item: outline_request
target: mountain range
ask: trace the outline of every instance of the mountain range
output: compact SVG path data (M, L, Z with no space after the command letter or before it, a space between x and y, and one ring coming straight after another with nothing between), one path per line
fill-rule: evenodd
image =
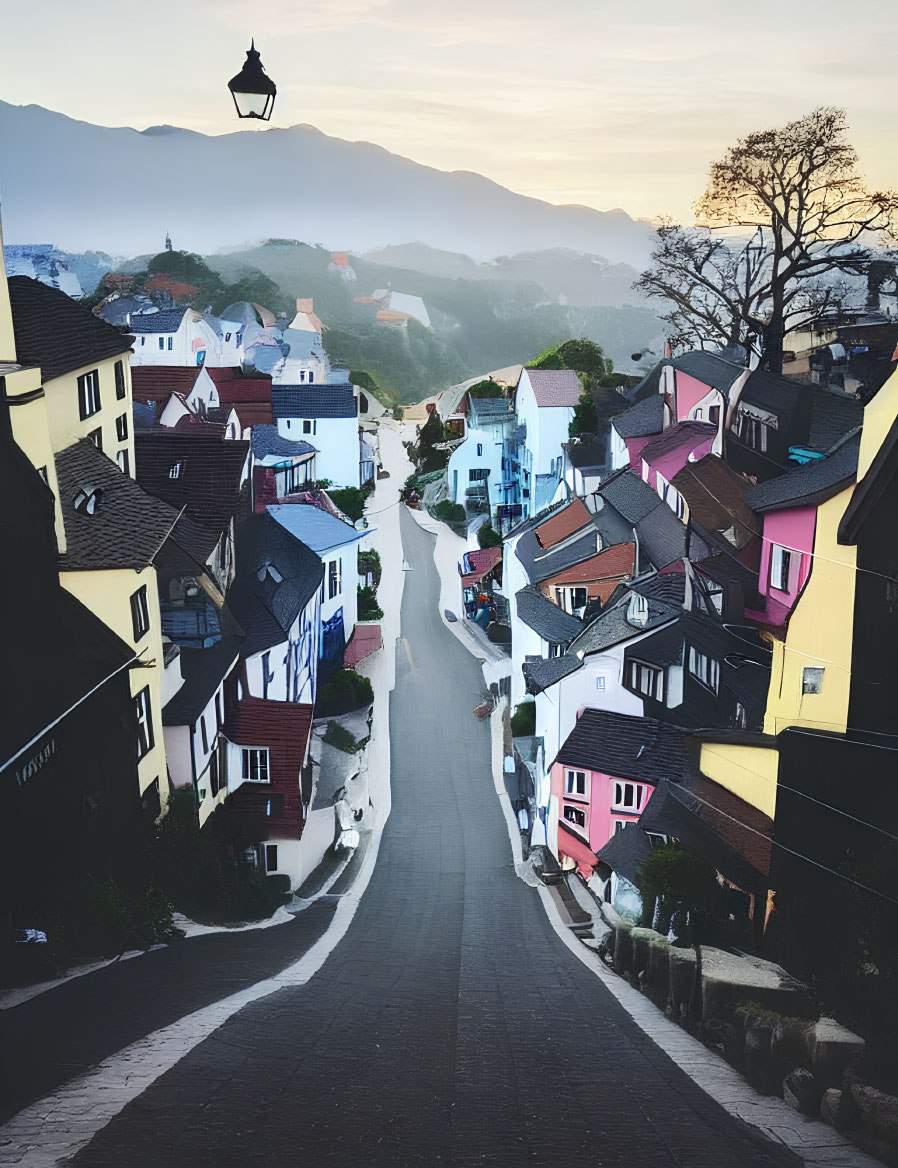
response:
M74 253L97 248L120 256L159 251L168 231L176 247L203 254L276 236L319 242L331 250L361 252L421 241L432 248L461 253L473 263L515 253L564 248L639 268L648 257L653 228L619 210L603 212L583 206L557 205L519 195L478 174L429 168L370 143L341 140L304 125L210 136L169 125L138 130L100 127L34 105L18 106L0 101L0 170L5 238L12 243L49 239Z

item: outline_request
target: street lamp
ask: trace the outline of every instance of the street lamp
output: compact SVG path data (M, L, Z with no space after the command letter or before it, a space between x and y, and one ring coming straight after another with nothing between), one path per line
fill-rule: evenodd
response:
M276 85L266 74L260 60L260 55L251 41L251 49L247 51L247 59L239 73L228 83L239 117L269 120L272 112L276 93Z

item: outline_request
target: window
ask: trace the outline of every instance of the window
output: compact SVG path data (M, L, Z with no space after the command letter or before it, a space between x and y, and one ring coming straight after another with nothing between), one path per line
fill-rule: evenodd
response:
M341 589L340 570L340 559L329 561L328 568L328 598L332 599L337 596Z
M563 818L568 822L580 828L585 828L586 815L584 810L566 805L563 810Z
M278 865L278 849L277 845L269 844L265 846L265 857L266 873L276 872Z
M770 568L770 587L785 592L789 591L789 580L792 554L791 550L774 543L771 547Z
M719 662L711 658L690 646L688 650L688 666L690 674L715 693L718 693L719 677Z
M469 470L469 482L482 481L487 479L489 475L489 470L485 468L474 468Z
M310 384L314 382L314 375L313 371L309 371L308 374L308 381Z
M651 847L655 849L663 847L668 843L668 838L665 834L658 833L646 832Z
M549 658L555 658L560 657L563 653L563 645L559 643L550 643L548 647L548 654Z
M204 715L200 715L200 726L202 746L204 754L208 752L208 740L205 719Z
M103 496L103 488L79 488L73 499L73 507L76 512L92 516L96 514L101 504Z
M80 419L85 419L100 411L99 374L97 369L77 377L77 384Z
M158 345L160 350L164 350L164 338L160 336L158 339Z
M123 442L127 440L128 436L128 422L126 414L123 414L116 418L116 432L118 441Z
M130 471L129 454L128 449L120 449L116 454L116 460L120 469L124 474L129 475Z
M225 342L229 342L231 338L231 332L226 332L225 337Z
M720 414L720 405L710 406L708 413L709 417L709 421L715 425L719 424Z
M605 691L606 687L606 678L603 674L595 678L595 687L597 691Z
M579 770L566 770L565 775L565 792L567 796L588 798L587 779L586 772Z
M213 798L217 795L221 787L220 776L220 767L219 754L217 750L213 750L210 760L209 771L209 777L211 794Z
M735 430L740 439L753 449L762 452L767 452L769 424L741 412L737 416Z
M169 478L174 480L180 478L185 465L185 460L179 460L171 465L169 469Z
M477 443L477 453L478 457L481 457L483 453L483 447L481 443Z
M659 497L662 501L666 501L669 484L664 475L659 472L656 473L656 490Z
M153 749L154 744L149 686L147 686L134 698L137 715L137 730L138 762Z
M245 781L266 783L270 781L269 770L269 749L265 748L242 748L242 777Z
M309 420L303 420L303 434L310 434L314 433L313 426L313 422Z
M122 361L116 361L114 367L114 372L115 394L117 400L123 400L126 396L126 387L123 363Z
M216 692L215 697L216 725L217 731L223 724L221 692Z
M824 672L824 668L820 667L804 667L802 677L802 694L820 694L822 691L822 687Z
M734 726L739 729L743 729L747 728L747 710L743 703L737 701L735 705L734 718Z
M133 634L134 642L140 641L149 630L150 625L146 585L142 586L130 598Z
M576 587L569 590L571 601L571 608L576 609L585 607L587 603L587 587Z
M273 677L270 671L270 652L264 652L261 660L262 674L262 679L263 699L268 699L269 684Z
M140 340L141 346L145 345L146 341L146 337L145 336L141 336Z
M613 784L612 795L612 810L627 811L635 813L641 812L644 790L638 783L615 780Z
M168 351L173 351L173 337L169 336L167 340L167 347ZM201 364L202 362L200 355L198 353L198 364Z
M272 794L267 801L266 808L267 817L277 819L283 818L285 810L285 794Z
M647 697L660 702L664 700L664 669L636 660L632 660L629 665L631 688Z
M704 414L702 407L697 407L693 412L693 420L703 420Z

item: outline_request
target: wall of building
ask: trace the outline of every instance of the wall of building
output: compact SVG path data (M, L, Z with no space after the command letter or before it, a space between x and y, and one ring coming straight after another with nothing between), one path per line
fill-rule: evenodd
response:
M485 469L489 471L488 484L490 507L498 506L502 500L500 485L502 478L502 441L492 436L491 431L498 429L490 426L489 430L469 430L466 440L452 452L447 470L450 498L458 504L465 505L467 488L476 484L470 480L470 470Z
M135 338L132 361L136 365L195 366L207 365L214 368L230 366L232 362L229 354L227 361L223 359L221 346L216 332L193 309L187 309L176 333L139 333Z
M96 571L61 572L60 583L107 625L149 665L130 669L131 694L136 697L145 687L149 686L154 746L137 764L141 795L158 778L162 807L166 806L169 789L162 716L162 678L164 666L158 591L155 567L150 566L139 572L128 569ZM146 586L150 626L145 636L138 641L134 641L130 598L141 586Z
M5 376L6 392L10 407L11 424L15 440L34 466L44 474L55 499L54 522L58 548L61 555L66 549L66 538L59 498L59 489L53 452L49 434L46 395L41 389L41 375L39 369L24 369Z
M775 813L778 765L779 760L777 750L769 747L706 742L702 744L700 758L700 769L703 774L761 811L772 819Z
M764 514L763 537L759 575L759 591L787 610L792 609L810 573L812 560L809 553L813 551L817 510L813 505L768 513ZM771 556L773 543L791 549L798 553L791 558L787 591L773 588L770 582Z
M316 447L316 473L319 479L328 479L335 487L360 486L360 448L357 418L278 419L278 431L281 436L294 441L307 441ZM305 432L304 421L312 422L312 432Z
M320 553L324 566L323 594L320 617L322 624L328 621L342 608L345 639L348 642L357 621L358 604L357 583L358 576L357 565L357 544L355 543L331 551ZM340 562L340 589L334 597L329 597L329 582L330 566L331 562Z
M635 782L640 792L639 808L631 812L613 809L614 783L633 780L620 779L605 772L555 763L551 771L552 792L559 804L559 814L562 822L567 822L564 813L566 806L585 812L586 826L578 831L593 852L598 852L615 834L617 822L636 823L652 796L655 788L649 783ZM586 791L584 797L566 794L566 774L567 770L585 770L586 780ZM568 822L568 826L577 831L577 826Z
M127 353L88 365L43 383L47 399L47 417L52 450L59 452L99 429L102 436L102 451L115 461L118 451L127 451L129 474L134 477L134 444L130 369ZM99 373L100 410L85 419L80 419L77 377L96 369ZM119 360L122 364L125 388L125 397L116 398L115 365ZM123 415L126 419L127 437L124 442L117 438L116 420Z

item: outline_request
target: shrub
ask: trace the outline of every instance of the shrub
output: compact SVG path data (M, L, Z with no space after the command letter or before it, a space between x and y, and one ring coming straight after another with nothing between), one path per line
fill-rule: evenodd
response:
M392 415L394 420L401 422L404 418L404 409L399 405L393 407Z
M531 699L518 704L511 719L511 731L513 737L522 737L535 735L535 702Z
M470 397L479 398L499 398L504 396L502 388L490 378L478 382L467 390Z
M449 500L443 500L434 507L433 512L436 518L447 523L463 523L466 517L466 513L463 505L452 502Z
M370 572L373 577L373 584L375 588L379 585L382 573L382 566L379 554L376 550L366 550L358 552L358 571L359 575L365 575Z
M380 619L384 615L382 609L378 606L375 588L368 586L358 587L358 619L362 621Z
M348 487L329 490L328 493L331 499L338 508L354 522L361 520L364 514L365 496L359 488L353 487Z
M348 669L339 669L319 692L316 704L316 713L320 716L338 715L352 711L369 704L373 701L373 690L370 680Z
M350 731L334 720L328 722L327 730L322 741L348 754L356 753L360 749L361 744Z
M485 521L478 530L478 544L481 549L503 546L503 540L501 535L494 529L489 521Z

